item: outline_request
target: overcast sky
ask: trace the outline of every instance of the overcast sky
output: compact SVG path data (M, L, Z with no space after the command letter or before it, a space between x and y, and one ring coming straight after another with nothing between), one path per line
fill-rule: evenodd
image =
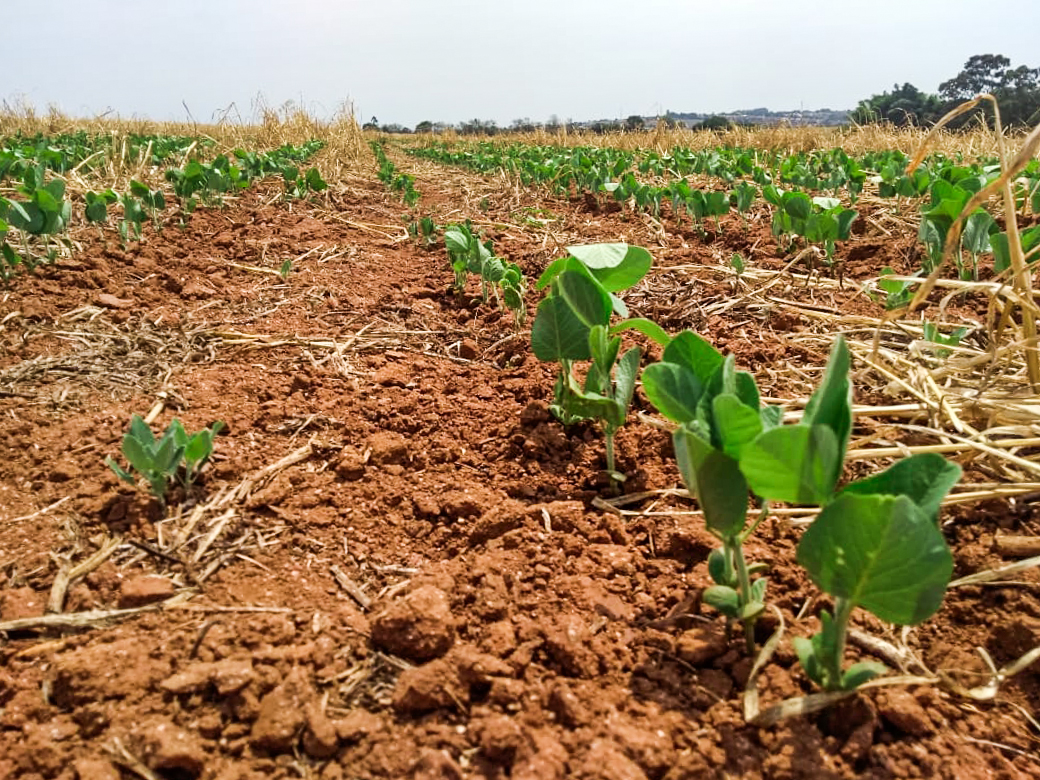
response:
M1005 54L1016 65L1040 66L1040 1L1034 0L693 0L247 0L40 0L19 4L5 35L0 97L13 101L22 97L41 110L52 104L69 114L86 117L111 110L125 117L186 120L184 102L198 121L208 121L232 103L245 120L253 119L257 95L276 108L291 99L319 116L328 116L349 100L360 119L413 125L422 120L454 122L480 118L506 125L515 118L583 120L688 111L719 112L758 107L780 110L854 107L857 101L907 81L928 92L959 72L971 54Z

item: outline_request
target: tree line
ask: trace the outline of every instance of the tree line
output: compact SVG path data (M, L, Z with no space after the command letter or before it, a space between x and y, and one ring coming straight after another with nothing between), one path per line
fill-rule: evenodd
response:
M912 84L894 85L893 89L861 101L849 118L859 124L886 122L899 126L926 126L934 123L954 107L983 93L993 94L999 102L1001 121L1005 127L1030 127L1040 123L1040 69L1023 65L1013 68L1010 59L1002 55L983 54L972 56L958 75L941 83L937 94L923 92ZM992 108L988 101L979 110L959 117L951 122L950 127L963 127L977 121L981 115L992 127Z

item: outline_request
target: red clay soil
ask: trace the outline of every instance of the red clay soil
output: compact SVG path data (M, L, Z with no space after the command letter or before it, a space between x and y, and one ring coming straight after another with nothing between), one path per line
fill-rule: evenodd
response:
M604 508L603 438L592 425L563 428L547 411L554 376L496 307L453 295L443 248L425 249L404 234L403 209L373 182L361 180L322 206L283 203L261 187L221 210L201 211L122 251L113 235L84 232L74 256L16 281L0 295L0 432L7 453L0 465L0 621L31 619L0 639L0 777L98 780L119 778L598 778L1040 778L1035 721L1040 689L1030 669L1005 683L996 701L976 702L935 685L873 690L830 710L761 728L744 723L740 699L752 665L740 641L700 599L713 542L685 499L662 495L626 506L626 516ZM727 258L739 250L754 269L784 267L767 227L727 222L720 238L666 222L664 236L649 221L582 202L544 201L490 180L471 178L464 204L447 185L419 176L420 210L443 223L469 217L533 278L568 244L624 239L651 249L656 271L628 297L634 314L655 317L668 328L695 327L757 375L769 395L792 397L809 390L777 365L821 366L827 356L788 337L814 325L791 307L703 314L735 289ZM1025 572L1016 586L957 588L936 617L907 636L907 645L931 670L982 670L977 645L1003 665L1040 643L1037 577ZM161 399L157 431L176 416L191 430L224 420L214 460L191 497L175 491L165 515L146 494L118 481L107 467L134 412L144 415ZM759 680L763 706L814 691L797 665L788 637L816 630L814 591L792 558L801 529L771 519L748 547L751 558L771 564L770 593L789 631ZM959 576L1007 562L990 551L995 531L1036 533L1030 503L963 508L944 517ZM617 442L626 493L679 487L668 435L632 417ZM877 213L841 252L849 279L874 275L881 265L913 268L913 234L889 239ZM776 297L877 316L881 309L850 283L834 293L787 284ZM113 539L111 558L57 591L65 625L40 626L54 584ZM896 642L899 633L860 613L855 627ZM274 273L286 258L294 261L287 281ZM640 395L636 411L654 412Z

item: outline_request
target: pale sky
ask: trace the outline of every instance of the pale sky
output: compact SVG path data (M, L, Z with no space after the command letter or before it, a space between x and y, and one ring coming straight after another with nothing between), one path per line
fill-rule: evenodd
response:
M74 116L91 116L110 110L124 117L185 121L184 101L197 121L208 122L233 103L244 120L253 120L257 95L274 108L291 99L319 117L331 116L346 100L353 103L358 119L413 126L422 120L456 122L479 118L507 125L515 118L583 120L688 111L721 112L758 107L781 110L855 107L857 101L907 81L931 93L975 54L1004 54L1016 65L1040 66L1040 0L695 0L353 0L88 0L38 0L19 4L5 35L0 97L10 102L23 98L42 111L52 104Z

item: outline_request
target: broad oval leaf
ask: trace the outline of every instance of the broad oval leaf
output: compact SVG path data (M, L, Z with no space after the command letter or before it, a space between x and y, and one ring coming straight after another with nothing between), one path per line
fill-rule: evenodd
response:
M539 304L531 335L532 349L538 359L547 362L566 360L584 360L590 357L588 341L589 329L577 316L567 302L560 296L549 296Z
M937 520L942 500L960 478L962 471L960 467L936 453L920 453L898 461L881 473L846 485L840 494L908 496L930 519Z
M558 278L557 283L560 294L570 306L575 314L587 327L606 326L609 322L613 306L609 294L593 279L579 272L566 270Z
M736 395L725 393L717 396L713 399L713 415L724 452L732 458L739 460L744 448L758 437L762 432L762 423L758 410L744 404Z
M932 520L906 496L862 495L846 494L828 505L805 532L797 550L797 560L805 568L816 585L832 596L845 599L868 610L882 620L902 625L916 625L934 614L940 607L953 570L953 558L940 531Z
M697 413L697 405L703 390L702 384L691 370L679 364L662 362L652 364L644 369L642 376L643 389L647 397L663 416L680 424L694 420Z
M744 447L740 462L740 467L754 493L764 499L772 501L783 501L796 504L823 505L831 499L842 465L835 436L829 427L818 425L810 426L799 425L774 428L763 433L754 441Z
M721 539L730 540L736 537L745 526L748 504L748 486L736 460L716 449L685 427L679 427L672 436L679 471L691 493L695 493L704 515L707 528Z
M739 617L740 609L739 596L736 590L730 587L722 585L716 585L705 589L702 594L702 601L715 609L728 618L735 619Z
M652 257L646 249L622 243L605 243L589 245L568 247L568 251L585 265L608 292L616 292L633 286L645 276L652 264Z
M709 342L692 331L686 330L676 335L667 345L662 356L662 361L683 365L693 372L702 385L706 385L716 372L724 364L724 359L721 353Z

